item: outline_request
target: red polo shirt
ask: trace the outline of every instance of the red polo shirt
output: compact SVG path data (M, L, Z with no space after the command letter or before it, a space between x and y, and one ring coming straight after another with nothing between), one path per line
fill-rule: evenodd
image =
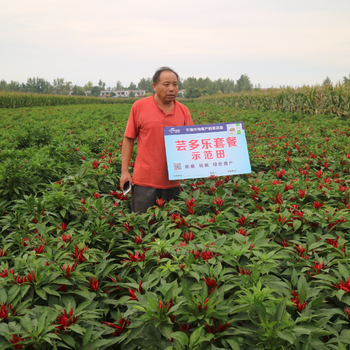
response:
M162 109L160 109L153 96L151 96L135 102L132 107L124 136L130 138L134 139L138 138L137 145L137 155L133 175L134 184L147 187L165 189L180 186L180 180L169 180L167 167L165 147L163 127L167 127L189 125L193 125L192 119L188 108L182 104L174 100L174 108L166 115Z

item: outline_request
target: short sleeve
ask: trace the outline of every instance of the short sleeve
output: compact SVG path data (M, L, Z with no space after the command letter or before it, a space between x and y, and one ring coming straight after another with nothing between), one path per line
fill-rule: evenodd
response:
M137 119L137 111L133 104L131 110L126 128L124 135L126 137L131 138L135 140L138 137L139 131Z
M191 116L189 110L187 110L188 113L186 114L185 121L185 125L193 125L192 117Z

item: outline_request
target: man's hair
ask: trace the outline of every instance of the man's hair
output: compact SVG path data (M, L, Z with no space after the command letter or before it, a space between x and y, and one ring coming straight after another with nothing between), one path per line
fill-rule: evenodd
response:
M178 75L174 70L169 67L160 67L155 73L153 76L153 82L157 84L158 84L160 77L161 73L164 71L169 71L175 74L177 78L177 80L179 80L179 76Z

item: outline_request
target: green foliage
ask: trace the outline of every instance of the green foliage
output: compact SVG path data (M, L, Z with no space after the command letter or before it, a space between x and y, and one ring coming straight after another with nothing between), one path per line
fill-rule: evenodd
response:
M243 74L245 75L241 75L241 76L237 81L235 88L235 91L239 92L244 91L248 91L252 90L253 86L253 85L250 81L250 79L247 74Z
M100 95L101 91L101 87L99 86L93 86L90 93L90 96L98 97Z
M349 219L350 192L349 188L350 158L348 121L338 117L312 116L292 113L252 111L223 106L188 103L195 124L244 121L252 169L252 174L222 177L216 180L200 179L183 181L178 200L158 204L141 215L130 214L130 196L123 196L118 188L123 134L131 105L96 105L1 109L0 117L4 126L0 131L0 349L32 346L38 350L65 348L82 350L87 349L211 350L216 349L346 349L350 346Z
M331 79L327 76L325 80L323 81L322 85L325 85L323 86L327 85L332 84Z
M76 85L74 85L72 95L75 96L85 96L85 94L84 89Z
M263 111L269 110L313 115L318 114L334 115L350 117L350 90L349 85L330 85L311 87L305 86L301 88L297 88L273 89L265 91L261 91L245 92L230 94L202 97L197 102L207 104L207 103L221 105L229 107L248 108Z
M90 104L112 104L116 103L121 104L128 104L132 103L137 100L133 98L113 99L79 96L53 95L34 94L32 93L28 94L22 93L0 92L0 108L20 108L27 107L50 106L75 105ZM95 92L99 94L99 90Z

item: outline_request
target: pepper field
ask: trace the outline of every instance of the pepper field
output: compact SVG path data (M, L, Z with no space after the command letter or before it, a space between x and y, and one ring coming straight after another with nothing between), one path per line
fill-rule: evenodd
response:
M279 349L346 349L350 347L350 133L349 118L331 115L307 115L269 111L244 110L220 105L187 103L195 124L244 121L252 169L252 174L223 177L216 181L206 179L182 181L180 198L167 203L160 199L157 205L141 215L130 214L130 199L118 189L123 134L131 104L112 104L0 109L0 349L147 349L152 350Z

